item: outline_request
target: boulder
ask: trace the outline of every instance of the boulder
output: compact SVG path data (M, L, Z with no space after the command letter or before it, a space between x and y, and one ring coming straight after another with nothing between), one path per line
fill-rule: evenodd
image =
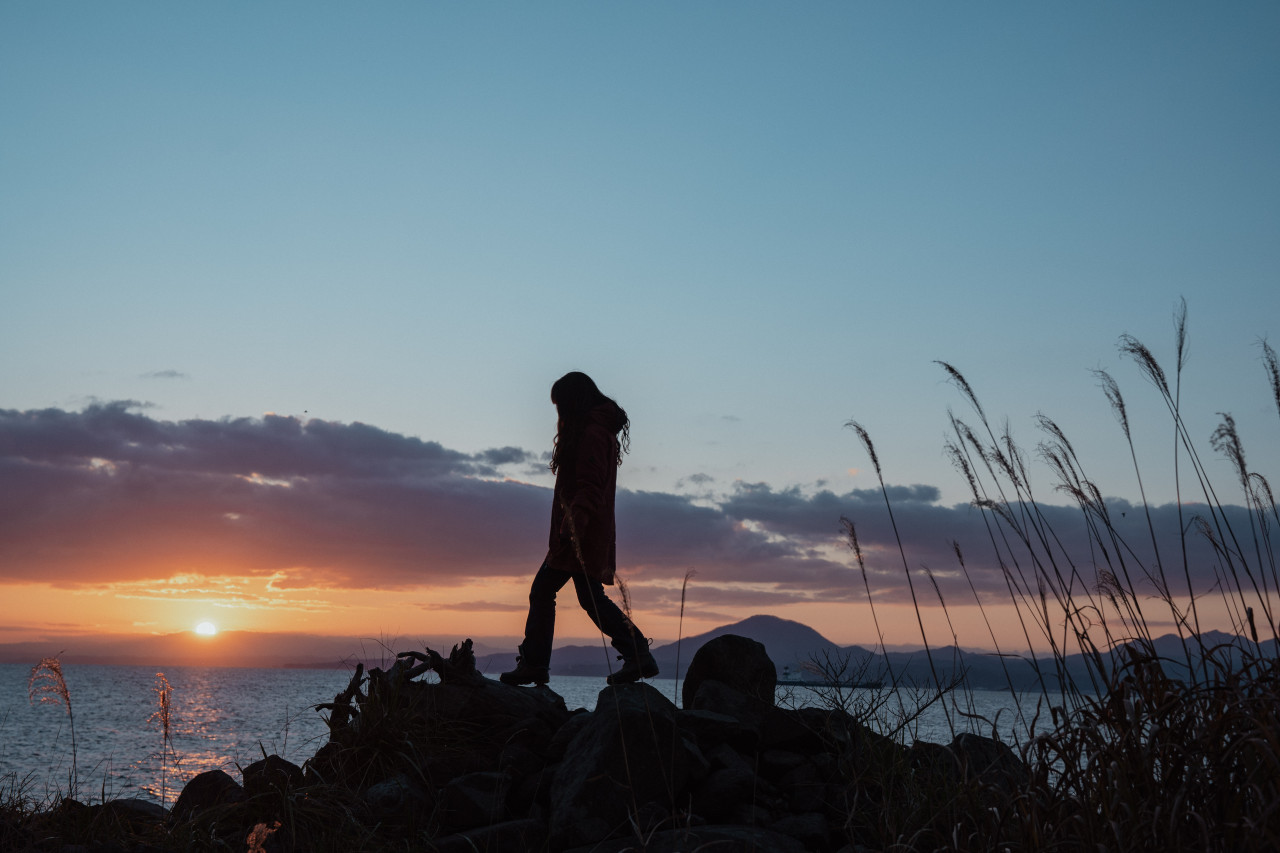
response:
M677 722L682 731L693 738L706 749L721 743L727 743L742 752L753 752L757 748L759 740L759 732L730 715L711 710L684 709L677 712Z
M961 733L955 737L948 748L957 758L962 766L965 778L969 780L976 780L1004 794L1011 795L1025 790L1030 781L1030 771L1024 762L1005 744L988 737L970 733Z
M510 787L508 775L498 772L476 772L457 777L446 784L440 792L440 818L442 828L448 831L462 831L504 822L508 819L506 803Z
M687 709L695 707L693 700L704 680L713 679L770 705L774 704L777 676L775 665L760 642L734 634L727 634L712 639L699 648L688 667L682 689L682 706Z
M793 712L789 712L759 698L746 694L727 684L713 679L706 679L699 685L696 693L689 697L692 709L711 711L730 716L749 729L762 747L805 744L812 746L820 742L820 738L806 723Z
M122 798L108 801L102 804L105 810L117 813L125 820L147 823L161 822L169 818L169 810L151 801L139 798Z
M437 853L511 853L515 851L529 851L545 849L546 825L539 820L523 819L498 823L432 839L430 848Z
M770 829L776 832L801 842L806 850L815 850L828 849L831 833L831 828L825 816L820 813L807 812L786 815L771 824Z
M243 786L245 793L250 796L273 792L283 793L303 785L304 774L300 767L277 755L272 754L243 768L242 772Z
M431 799L426 789L405 774L399 773L369 786L363 797L373 818L379 822L400 824L413 822L431 810Z
M768 829L739 825L700 825L675 828L653 833L645 838L642 847L638 848L636 838L621 838L565 850L562 853L629 853L641 848L647 853L686 853L697 850L713 851L717 853L760 853L765 850L774 853L807 853L804 844L798 840Z
M187 820L206 808L244 801L244 790L230 775L219 769L200 772L186 784L170 812L175 821Z
M676 707L650 684L639 683L606 687L599 695L596 708L568 745L554 777L550 793L550 832L553 849L593 843L628 831L639 809L650 802L672 811L684 798L690 761L685 753L684 740L675 724Z

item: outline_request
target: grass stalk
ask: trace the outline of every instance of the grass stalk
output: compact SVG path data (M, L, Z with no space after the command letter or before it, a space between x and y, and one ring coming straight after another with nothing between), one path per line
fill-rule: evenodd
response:
M172 695L173 689L164 673L157 672L154 690L156 701L156 709L148 719L148 723L159 725L162 737L161 752L162 771L161 776L161 806L166 804L167 758L173 751L171 735L172 709Z
M74 717L70 691L66 682L61 665L59 651L58 655L44 658L32 668L28 682L29 701L33 703L48 703L59 704L64 707L68 717L70 730L72 751L72 763L70 775L70 798L75 799L78 793L77 751Z

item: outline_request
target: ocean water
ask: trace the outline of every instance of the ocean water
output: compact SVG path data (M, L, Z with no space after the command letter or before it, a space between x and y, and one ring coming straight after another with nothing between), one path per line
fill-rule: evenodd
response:
M328 740L324 715L313 708L318 703L331 701L349 682L351 671L335 670L175 667L162 670L171 687L170 749L165 750L158 720L157 670L153 667L68 665L63 669L74 715L75 775L72 779L72 725L63 703L30 703L28 685L31 667L20 664L0 664L0 796L19 787L35 801L48 801L73 791L82 802L132 796L170 804L185 782L204 770L222 769L239 779L239 769L273 752L300 765ZM778 687L777 702L783 707L824 706L843 701L855 709L869 709L875 727L889 732L903 718L899 698L913 708L913 695L893 696L875 691L845 690L837 694L800 687ZM961 716L938 703L924 710L906 730L907 739L949 743L953 731L966 730L991 735L990 723ZM985 720L997 722L1002 738L1012 741L1025 737L1025 726L1018 721L1018 703L1008 692L974 691L962 701ZM593 677L554 677L548 686L563 697L568 707L593 709L605 679ZM679 706L681 681L657 678L651 684Z

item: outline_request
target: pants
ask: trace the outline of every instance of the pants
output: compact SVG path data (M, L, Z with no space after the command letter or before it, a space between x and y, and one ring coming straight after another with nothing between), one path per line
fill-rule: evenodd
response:
M627 659L634 657L638 648L645 647L646 641L632 622L605 593L602 583L581 571L570 573L551 568L544 562L536 574L531 585L524 641L520 648L522 660L532 666L549 666L554 632L556 595L571 579L574 583L579 603L600 631L610 638L612 645Z

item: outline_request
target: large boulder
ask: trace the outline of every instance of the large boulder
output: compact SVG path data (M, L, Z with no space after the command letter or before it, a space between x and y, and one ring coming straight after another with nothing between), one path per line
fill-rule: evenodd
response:
M762 747L818 742L818 736L795 712L776 707L772 703L748 694L715 679L707 679L700 683L695 693L685 692L687 707L693 710L709 711L734 718L752 734L756 742Z
M763 644L740 635L727 634L712 639L703 645L695 654L686 673L682 691L682 707L694 708L693 700L704 680L717 680L747 695L773 705L777 680L776 666L769 657Z
M553 848L560 849L592 843L632 830L632 821L650 805L668 813L683 799L691 762L685 742L675 722L676 706L649 684L639 683L607 687L600 692L596 707L568 745L554 776L550 793L550 834Z

